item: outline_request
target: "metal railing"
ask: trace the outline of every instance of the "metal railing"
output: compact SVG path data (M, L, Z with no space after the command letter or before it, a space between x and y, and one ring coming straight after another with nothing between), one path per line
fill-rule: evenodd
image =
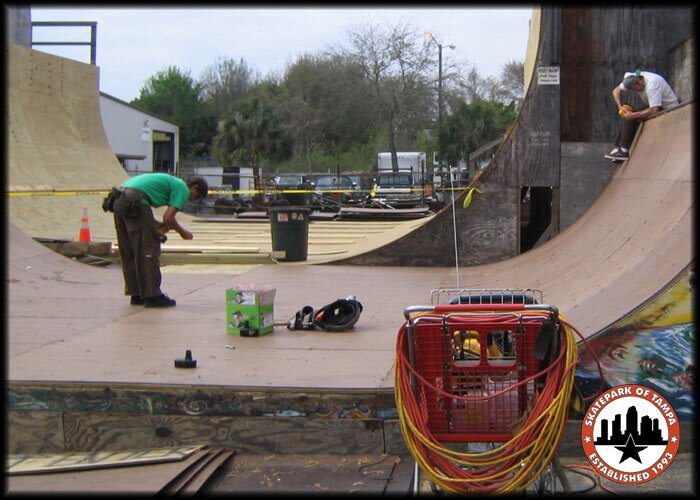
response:
M31 37L31 46L90 46L90 65L96 65L96 32L97 22L81 21L68 22L56 21L34 21L30 23L32 28ZM54 26L72 27L87 26L91 28L91 36L89 42L73 41L48 41L34 42L34 28L42 26Z

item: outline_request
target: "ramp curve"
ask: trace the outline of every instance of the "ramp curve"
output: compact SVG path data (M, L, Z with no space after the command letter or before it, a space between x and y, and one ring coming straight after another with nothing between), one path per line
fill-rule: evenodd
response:
M51 238L65 238L73 233L77 239L82 206L88 207L93 239L108 241L115 238L112 217L101 210L102 192L124 181L128 176L116 158L107 140L101 119L98 88L99 71L97 67L37 51L15 44L6 44L6 60L8 64L8 142L8 210L10 220L29 235Z
M692 122L695 104L690 103L668 111L642 124L630 161L621 167L593 206L577 221L555 238L535 249L502 262L459 268L460 287L467 288L512 287L530 287L543 289L545 301L557 305L571 317L575 325L588 335L596 333L639 306L660 291L686 269L694 260L692 240L694 179L692 173Z

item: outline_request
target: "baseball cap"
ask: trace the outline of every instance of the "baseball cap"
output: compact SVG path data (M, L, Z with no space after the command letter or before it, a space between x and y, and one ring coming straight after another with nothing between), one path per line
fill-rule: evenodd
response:
M633 73L626 73L626 74L623 80L623 85L627 90L631 90L638 81L641 80L641 74L640 70L637 70Z

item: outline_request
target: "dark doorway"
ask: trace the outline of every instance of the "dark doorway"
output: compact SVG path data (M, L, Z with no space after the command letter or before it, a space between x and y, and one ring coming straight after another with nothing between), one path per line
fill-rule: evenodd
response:
M551 235L552 213L552 188L548 186L546 187L538 187L530 186L521 188L520 233L520 252L523 253L533 248L542 242L547 240L550 233Z
M160 131L153 131L153 172L160 172L173 173L175 169L174 160L174 134Z

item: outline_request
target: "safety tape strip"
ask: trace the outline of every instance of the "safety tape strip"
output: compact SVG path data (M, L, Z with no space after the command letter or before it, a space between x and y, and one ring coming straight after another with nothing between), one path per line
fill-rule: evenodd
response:
M7 192L6 194L11 197L22 196L64 196L87 195L106 195L111 191L58 191L38 190L36 191L17 191Z
M100 191L90 190L57 191L51 190L46 190L28 191L10 191L5 194L11 197L36 196L78 196L105 195L109 194L109 190ZM208 194L264 194L287 193L339 193L350 192L347 190L327 190L322 190L210 190ZM420 188L406 188L391 194L413 192L420 192ZM456 187L454 188L445 188L444 191L457 191L467 189L463 187ZM355 190L355 192L373 192L370 190Z

